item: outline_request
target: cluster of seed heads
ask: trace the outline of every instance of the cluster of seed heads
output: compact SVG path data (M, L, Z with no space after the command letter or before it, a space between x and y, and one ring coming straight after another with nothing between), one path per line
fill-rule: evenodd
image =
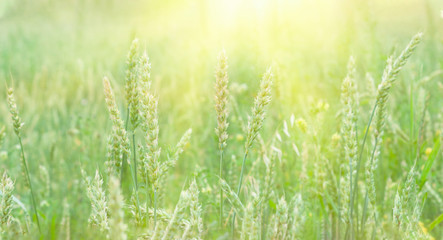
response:
M105 77L103 81L105 98L112 123L112 131L108 139L107 170L109 174L107 187L104 186L104 181L98 170L93 178L88 177L83 173L87 189L86 193L91 203L91 212L88 220L91 226L96 228L109 239L126 240L131 233L125 221L125 207L133 215L138 228L154 220L154 224L142 233L136 233L137 237L151 239L202 239L204 235L203 208L199 200L200 194L197 182L194 178L188 188L181 191L177 204L172 212L159 208L156 201L153 209L150 203L149 188L154 191L155 200L165 175L176 163L190 141L192 130L187 130L173 149L163 161L159 139L158 96L151 91L151 67L147 54L138 55L138 40L134 40L128 54L125 92L128 105L128 117L134 140L138 126L142 129L144 144L139 146L139 159L133 151L134 163L139 163L138 168L130 169L134 180L140 175L145 182L147 191L144 204L139 203L138 190L134 187L130 206L125 206L121 183L117 176L120 172L123 161L130 159L130 145L127 130L120 114L109 80ZM273 189L276 181L277 157L282 166L287 163L273 140L271 144L273 150L268 159L265 149L262 153L265 166L263 179L257 181L252 174L248 176L249 184L244 196L240 194L245 159L263 125L266 106L270 104L273 73L268 69L260 83L260 89L254 101L254 106L248 122L244 158L237 192L233 191L227 181L220 176L220 187L231 205L233 212L233 230L235 226L235 215L239 215L241 222L240 239L298 239L308 216L301 193L296 192L288 202L285 195L277 197L278 190ZM358 151L357 132L358 98L355 61L351 56L348 66L348 73L342 84L342 97L343 111L340 135L335 136L339 146L343 147L340 164L340 194L342 198L338 205L343 214L339 217L352 227L352 201L354 183L358 182L357 165ZM374 138L374 149L370 158L366 163L366 190L372 218L376 224L378 217L375 192L375 172L380 156L387 113L387 103L390 90L402 68L422 38L422 34L417 34L398 58L389 58L376 94ZM422 194L417 183L418 167L415 163L407 176L402 188L398 188L394 203L392 221L405 238L428 238L418 227L422 208ZM216 134L218 138L218 147L222 158L228 138L228 70L227 58L223 50L219 57L215 75L215 107L217 118ZM2 233L13 223L14 183L5 173L0 182L0 229ZM6 92L15 134L19 137L22 148L20 135L23 124L19 116L12 88ZM305 120L292 118L291 126L295 124L304 133L311 133ZM69 237L69 207L66 203L63 216L63 223L67 237ZM317 160L314 164L314 176L323 178L327 175ZM50 185L49 171L41 164L40 171L46 186ZM327 108L327 104L321 102L313 107L315 115ZM0 146L6 133L3 127L0 131ZM303 158L308 159L308 147L303 147ZM274 210L268 207L271 199L277 203ZM319 228L324 229L327 223L326 217ZM285 135L290 136L286 125ZM264 150L267 143L261 141ZM221 174L223 168L221 159L220 170ZM221 210L220 221L224 218ZM374 80L368 80L372 86ZM23 162L26 163L22 152ZM260 164L259 160L253 164Z
M165 230L161 230L159 226L155 224L157 217L157 210L159 210L159 218L165 217L165 213L158 209L156 203L158 196L158 191L162 182L162 178L170 168L174 166L186 146L189 142L192 133L191 129L187 130L171 153L165 161L160 161L161 149L159 143L158 97L151 91L151 66L147 54L145 53L138 57L138 41L134 40L128 54L127 61L128 67L126 77L126 84L125 89L129 112L128 118L131 125L131 131L133 135L133 146L135 151L135 132L136 128L140 126L144 135L145 144L138 147L138 159L136 152L133 153L135 166L131 171L134 187L132 197L133 204L130 208L131 212L135 218L135 222L140 225L149 219L151 209L147 207L147 203L140 204L139 197L137 179L140 174L147 190L146 197L152 200L148 186L154 193L154 229L146 234L151 237L163 236L163 238L170 236L166 232L175 229L174 221L177 216L173 215L167 220L170 227ZM117 106L109 81L105 78L104 82L105 96L106 100L113 124L113 131L108 141L108 169L110 172L119 173L120 165L123 160L127 159L130 165L130 145L124 125L119 112ZM123 229L123 225L122 217L118 217L120 223L114 228ZM123 232L122 235L114 236L122 239L127 238ZM94 209L94 197L90 194L91 203ZM108 225L112 225L113 221L111 215ZM200 231L202 224L198 224ZM96 216L99 214L91 214L91 216ZM110 209L112 203L109 201ZM117 174L112 174L112 178ZM191 220L191 227L193 223Z
M108 139L108 172L116 174L120 173L121 165L125 158L129 159L130 151L130 145L126 130L125 130L123 121L122 120L115 99L109 80L105 77L103 80L105 98L112 123L112 130L111 134ZM130 163L130 161L127 162Z
M382 76L382 80L378 87L376 99L375 125L374 130L374 147L371 158L366 163L366 183L368 187L368 196L369 202L372 206L374 208L376 204L375 176L375 171L377 168L380 157L383 140L384 126L386 121L387 111L387 103L390 90L397 77L399 72L403 67L415 49L422 39L422 34L420 33L413 37L413 38L397 59L394 61L392 56L388 58L386 67ZM398 200L398 195L395 200L397 204L397 208L401 208L401 204ZM377 217L377 213L376 209L373 209L373 214L376 219ZM399 218L402 213L398 212L395 218Z

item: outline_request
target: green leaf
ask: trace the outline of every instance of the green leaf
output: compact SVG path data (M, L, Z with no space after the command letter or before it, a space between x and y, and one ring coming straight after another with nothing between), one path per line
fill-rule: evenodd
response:
M271 209L276 210L276 205L274 201L270 200L269 201L269 206Z
M432 151L424 165L424 166L420 180L419 184L420 190L422 189L427 180L427 177L434 162L434 161L436 158L440 149L440 138L436 138L438 139L434 142L434 145Z
M431 230L436 226L443 221L443 213L435 219L429 226L429 228L428 226L429 230Z

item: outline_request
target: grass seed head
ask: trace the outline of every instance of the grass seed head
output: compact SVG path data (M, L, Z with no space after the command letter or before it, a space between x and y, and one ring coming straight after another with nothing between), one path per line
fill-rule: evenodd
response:
M120 168L125 155L127 158L130 165L130 145L126 130L125 129L123 121L120 116L120 112L119 112L113 92L109 81L107 77L104 77L103 81L105 98L112 123L113 123L111 134L108 139L108 159L107 164L109 173L113 173L117 174L120 172Z
M187 190L182 190L180 194L179 200L177 204L176 205L174 212L165 230L164 229L162 240L170 239L170 232L171 230L175 225L179 216L188 205L191 197L189 191Z
M216 72L215 93L215 106L217 117L217 127L215 130L219 140L219 150L223 151L226 146L226 143L228 138L228 134L227 130L229 125L228 120L229 113L227 108L229 94L228 87L228 82L229 82L227 69L228 70L227 58L225 53L223 50L218 57L218 63L216 68Z
M14 131L17 136L20 137L21 133L21 128L22 128L24 124L20 118L16 103L14 95L14 91L13 88L8 88L7 93L7 100L9 107L11 117L13 124Z
M129 116L131 124L131 128L134 132L137 127L139 122L139 102L140 100L137 80L138 76L137 65L137 55L139 46L138 39L134 39L131 45L127 58L126 82L125 86L126 98L129 108Z
M194 179L191 184L188 191L189 191L189 198L190 216L191 214L190 220L190 224L196 229L194 234L193 234L196 239L201 239L201 238L203 231L202 209L201 205L199 201L199 192L197 184L195 180L196 179Z
M2 232L7 231L8 227L11 223L12 219L13 199L12 193L14 189L14 183L8 176L5 171L1 180L0 185L0 219L0 231Z
M246 151L248 151L256 137L263 124L265 116L265 107L270 103L271 99L271 91L273 80L273 75L270 67L264 75L261 81L259 91L254 101L254 106L252 110L252 116L249 118L247 130L247 136L245 146Z
M225 193L226 197L231 204L234 209L237 213L239 215L243 212L244 208L244 207L241 201L236 193L234 192L226 181L222 179L220 179L223 192Z
M173 158L176 162L177 161L179 157L183 152L185 148L189 143L192 133L192 129L188 129L181 138L179 142L177 144L174 151Z
M140 88L142 96L148 93L151 87L151 63L149 62L149 58L146 52L144 52L139 59L137 67L138 73Z
M105 192L103 188L103 180L97 169L94 179L88 177L86 180L87 191L87 195L91 203L91 213L89 219L89 224L93 225L98 227L101 232L107 232L109 229L109 221L108 217L109 213L108 204Z
M158 143L159 130L158 117L158 101L157 97L151 94L147 94L149 95L143 96L142 107L142 117L143 121L142 128L144 132L145 140L146 144L144 147L144 156L141 158L143 169L141 172L145 179L147 174L152 185L155 190L159 187L159 183L161 163L159 161L161 150Z

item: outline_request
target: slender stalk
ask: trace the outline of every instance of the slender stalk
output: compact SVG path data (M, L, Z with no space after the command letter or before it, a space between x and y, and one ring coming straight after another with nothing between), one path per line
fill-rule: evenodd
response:
M156 227L157 215L157 189L154 189L154 227Z
M142 214L141 216L140 203L138 193L138 191L136 187L136 182L134 174L134 171L130 170L132 180L133 180L134 189L135 189L136 205L137 209L140 219L141 219Z
M240 176L239 183L237 190L237 196L239 196L241 189L242 183L244 172L245 166L245 162L248 154L248 150L246 150L243 160L242 165ZM232 224L232 228L233 240L235 237L235 222L236 214L234 211Z
M350 198L352 199L353 193L353 189L352 185L353 181L352 174L353 176L352 160L354 159L350 158L349 160L350 178L349 190L350 192ZM350 226L351 232L350 230L351 239L353 239L354 228L353 223L353 208L354 207L350 207L348 214L349 214L349 220ZM351 202L351 206L353 205L352 201Z
M21 150L23 164L25 169L26 176L30 187L32 203L33 205L34 213L36 217L36 219L39 231L41 234L41 229L37 212L37 207L34 194L33 188L32 186L30 177L27 164L25 157L24 150L22 142L21 137L18 137Z
M121 167L121 173L120 171L121 177L120 175L121 180L120 182L123 189L124 172L126 168L126 162L127 161L123 161ZM129 130L128 129L129 115L129 110L130 106L128 103L127 109L127 113L125 125L125 131ZM124 160L126 160L127 157L125 153Z
M120 181L122 189L123 189L124 172L124 171L126 167L126 162L127 158L126 153L123 157L123 159L120 171Z
M362 223L361 227L363 228L365 224L365 220L367 209L368 193L369 193L368 189L366 189L365 196L365 206L363 210L361 223ZM374 160L376 149L377 144L377 140L376 138L373 150L371 156L370 163L372 166L372 164Z
M133 174L131 170L131 172L133 176L133 182L135 190L136 199L137 203L137 208L139 215L139 216L141 220L142 216L140 208L140 203L138 194L138 190L137 171L137 165L136 156L135 137L135 133L133 130L132 135L133 153L133 163L134 167Z
M136 154L135 137L135 133L133 130L132 135L133 152L133 156L134 172L135 188L137 193L138 193L138 188L137 171L137 167Z
M374 226L372 233L371 240L375 240L376 230L376 229ZM374 216L375 222L376 224L377 221L376 216Z
M360 167L361 165L364 148L369 130L378 104L378 100L377 100L374 105L371 115L366 128L359 156L358 160L357 165L356 179L358 179L360 171ZM354 189L353 193L351 197L351 204L350 202L351 208L351 215L352 217L354 203L354 199L356 194L357 191L358 193L358 181L356 181L355 180L353 189Z
M12 88L8 88L6 85L7 91L7 101L8 103L14 130L15 133L18 138L20 146L22 157L23 166L25 170L25 174L28 181L31 192L32 206L33 204L34 211L36 218L40 234L41 234L41 229L37 212L37 207L30 177L26 160L23 146L21 137L21 133L20 131L23 125L23 123L19 116L19 115L16 103L14 96L14 92Z
M220 197L220 227L223 228L223 193L221 184L221 180L219 183ZM220 179L223 179L223 150L221 150L220 153Z
M184 231L181 239L188 239L186 238L191 228L191 224L187 224L187 225Z
M341 217L342 215L341 211L341 207L339 207L338 210L338 219L337 226L338 224L337 231L337 239L341 239ZM341 185L340 176L342 176L342 170L340 167L339 173L341 173L337 176L339 176L337 180L338 180L337 186L338 191L337 196L338 194L338 202L341 203L341 193L340 188L341 190Z
M152 195L150 194L148 186L150 185L148 175L146 175L145 183L146 187L146 202L149 198L150 202L150 206L149 204L150 208L152 205ZM149 215L149 211L146 211L146 223L148 226Z
M367 189L365 192L365 199L363 209L361 221L361 226L362 230L364 226L365 225L366 215L368 205L369 197L368 195L369 193Z
M240 176L239 184L237 190L237 195L239 195L241 190L242 183L244 172L245 167L245 163L248 153L248 151L246 151L244 155Z
M410 112L410 148L409 155L410 155L409 159L413 159L414 151L415 150L414 145L414 110L413 97L414 99L413 92L413 86L412 86L410 88ZM419 144L416 145L419 146ZM418 143L419 139L417 142ZM411 84L412 85L412 82Z
M356 116L355 127L356 134L355 139L356 137L356 144L358 150L358 136L359 138L358 131L358 124L357 126L358 120L358 116ZM359 210L357 206L356 211L356 222L357 238L359 234L359 225L358 218L359 214L358 210ZM359 200L359 196L357 191L356 193L357 203ZM358 180L357 176L356 175L355 180L357 184ZM355 166L356 168L358 167L356 166ZM352 195L351 198L352 200Z

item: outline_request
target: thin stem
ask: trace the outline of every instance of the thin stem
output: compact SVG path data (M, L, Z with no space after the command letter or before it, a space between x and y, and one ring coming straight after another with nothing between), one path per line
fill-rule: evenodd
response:
M138 188L137 171L137 167L136 154L135 137L135 133L133 130L132 135L133 152L133 155L134 173L135 184L136 192L138 192Z
M138 190L137 171L137 165L136 156L135 137L135 133L136 132L132 131L132 135L133 153L133 161L134 169L133 171L134 173L131 171L133 179L135 191L136 199L137 203L137 207L140 219L142 219L142 215L141 214L139 198L138 194Z
M237 195L239 195L241 190L242 183L244 172L245 166L245 162L248 154L248 150L247 150L244 155L244 158L243 159L241 171L239 183L237 191Z
M140 204L139 200L138 191L136 187L135 179L134 174L132 170L130 170L131 176L132 178L135 191L136 203L137 210L140 218L141 219L142 214L141 216Z
M187 236L190 230L191 226L191 224L188 224L185 229L184 231L181 239L186 239Z
M367 209L368 193L368 189L366 189L365 198L365 206L363 210L362 217L361 223L362 222L361 228L363 229L363 228L365 224L365 220ZM378 141L379 140L375 139L375 142L373 150L371 155L370 164L369 166L371 167L373 163L375 157L375 153L377 148ZM374 205L373 207L375 207ZM376 209L375 210L376 212ZM357 217L358 219L358 216Z
M342 239L340 238L341 234L341 221L342 215L341 211L341 207L342 206L338 207L338 220L337 224L338 226L337 231L338 229L337 234L338 235L337 239ZM340 176L338 179L338 185L337 189L341 190L341 185ZM341 203L341 191L338 191L338 202ZM340 172L339 176L343 175L342 174L342 170L340 166L339 170Z
M157 213L157 189L154 189L154 227L156 227Z
M375 213L374 214L374 219L375 225L374 223L375 227L374 225L371 239L372 240L376 239L375 238L376 229L377 223L377 217Z
M343 239L347 239L345 240L349 239L349 225L347 225L345 233L345 238Z
M356 179L358 179L360 171L360 167L361 165L364 148L369 130L370 127L378 104L378 99L377 99L372 110L371 114L364 136L360 152L358 160L357 165ZM354 203L354 199L356 195L356 192L358 192L358 181L355 181L353 191L351 198L351 207L350 205L351 211L351 215L352 217ZM358 215L357 218L358 220Z
M147 181L146 185L146 189L147 199L149 198L149 207L152 207L153 200L152 191L147 187L151 185L149 178L149 176L146 172L146 181Z
M220 196L220 227L223 228L223 193L221 183L222 178L223 180L223 150L221 150L220 153L220 180L219 184Z
M366 188L365 196L365 200L363 210L361 221L361 227L363 230L366 220L366 214L368 206L368 200L369 202L368 196L369 198L368 194L368 190Z
M355 220L356 226L356 235L358 238L359 234L359 223L358 219L359 213L359 209L357 206L356 211L356 222ZM356 117L355 126L355 131L356 135L355 138L355 142L358 143L358 117ZM358 203L359 199L359 194L360 193L356 192L356 200ZM355 178L354 181L358 182L358 178ZM354 157L355 159L355 156ZM351 197L352 199L352 196Z
M145 180L146 194L146 203L149 198L150 202L150 206L151 208L152 198L150 194L148 186L149 186L149 179L147 173L146 176ZM148 227L149 217L149 211L146 211L146 223Z
M120 175L121 182L120 180L121 186L123 186L124 174L124 172L126 168L126 161L123 161L121 167L121 173L120 171L121 177ZM125 131L129 130L128 129L129 115L129 104L127 108L127 113L125 125ZM125 157L126 159L126 154Z
M127 131L128 130L129 120L129 114L130 116L129 112L130 108L130 104L128 104L127 109L127 115L125 125L125 130Z
M413 97L414 99L413 92L413 86L411 86L410 89L410 149L409 153L410 155L409 159L413 160L414 150L414 112ZM419 140L419 138L417 141L418 144Z
M269 208L267 204L262 204L264 203L260 202L260 207L262 210L262 217L261 232L261 239L265 239L266 233L267 235L267 231L269 216L269 212L268 210Z
M120 183L123 190L124 173L124 172L126 168L127 155L126 152L123 156L120 172ZM114 161L115 159L114 153L113 152L112 157Z
M133 158L134 166L134 170L130 170L135 190L136 201L137 209L139 216L140 220L142 217L140 207L140 203L138 193L137 173L136 151L135 142L135 133L136 132L132 131L132 135L133 153L134 157ZM128 104L127 108L127 112L125 125L125 129L127 132L129 123L129 118L130 104ZM121 171L121 178L123 181L123 174L125 167L125 162L127 161L123 161Z
M349 167L350 173L349 171L350 179L350 187L349 191L350 197L352 200L353 192L353 185L352 187L353 180L352 175L353 177L353 172L352 163L353 159L351 157L349 160ZM349 220L351 231L350 230L351 239L353 239L353 225L352 206L353 204L351 200L350 204L351 206L348 213L349 215Z
M21 137L18 137L21 150L23 164L25 169L26 176L30 187L31 195L32 202L34 210L34 214L35 214L39 231L41 234L41 229L37 212L37 207L35 199L34 192L32 186L30 177L27 164L25 157L24 150L22 142Z
M237 196L239 196L241 189L242 183L244 172L245 167L245 163L248 153L248 148L245 152L242 164L242 166L241 170L239 183L237 191ZM236 213L234 212L233 217L232 226L232 230L233 240L235 237L235 223Z

